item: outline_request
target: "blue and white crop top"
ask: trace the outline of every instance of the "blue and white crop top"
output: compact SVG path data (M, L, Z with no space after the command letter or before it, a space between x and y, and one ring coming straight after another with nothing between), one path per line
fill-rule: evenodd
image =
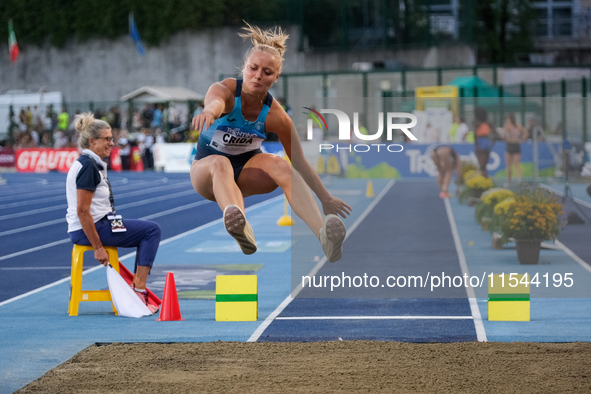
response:
M200 159L212 154L216 154L230 157L258 150L266 138L265 133L265 121L273 100L272 94L267 93L262 109L256 121L252 122L245 119L242 114L241 103L241 96L242 80L236 80L235 100L234 107L231 112L218 118L206 131L203 131L199 137L195 159Z

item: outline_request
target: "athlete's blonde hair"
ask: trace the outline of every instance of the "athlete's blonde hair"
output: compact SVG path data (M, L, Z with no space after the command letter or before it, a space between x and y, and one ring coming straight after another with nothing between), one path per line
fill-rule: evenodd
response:
M289 37L280 27L276 27L263 30L256 26L253 26L246 22L247 27L242 28L245 32L239 34L240 37L245 38L250 38L254 46L245 54L245 62L255 50L260 50L269 53L275 56L280 60L279 65L281 72L282 65L284 58L283 56L286 50L285 42Z
M96 139L100 137L101 131L107 129L111 129L110 125L106 122L102 120L95 119L93 114L89 112L76 115L74 122L75 129L80 132L78 143L81 148L85 149L89 149L89 139L94 138Z

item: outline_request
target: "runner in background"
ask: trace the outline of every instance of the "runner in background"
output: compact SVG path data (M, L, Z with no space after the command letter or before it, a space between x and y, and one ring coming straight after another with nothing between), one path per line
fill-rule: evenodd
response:
M453 171L456 170L456 195L459 184L459 176L461 173L461 161L457 152L450 146L445 145L438 147L431 152L431 157L438 170L438 183L440 191L439 197L442 198L453 197L449 192L449 187Z
M521 143L527 140L529 133L524 127L516 122L515 115L514 113L508 113L505 118L505 121L503 127L503 138L506 143L506 151L505 155L507 172L507 182L510 186L512 179L512 167L514 164L517 179L520 183L522 176L520 164L521 154Z
M488 163L491 151L494 143L492 139L491 140L493 127L489 124L487 112L483 107L475 107L474 113L475 115L474 123L475 139L475 150L481 173L483 176L488 178L488 173L486 167Z

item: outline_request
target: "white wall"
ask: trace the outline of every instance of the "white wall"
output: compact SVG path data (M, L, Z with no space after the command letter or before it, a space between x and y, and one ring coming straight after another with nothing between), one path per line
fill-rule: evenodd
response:
M534 83L543 81L554 81L574 79L585 77L589 78L591 76L591 72L590 68L563 68L557 67L555 68L507 68L503 69L498 82L506 85L510 85L522 83Z
M139 55L131 38L126 36L113 41L93 39L83 43L70 42L62 49L31 46L23 47L16 63L11 64L8 56L0 56L0 95L10 89L25 89L35 92L44 86L46 91L62 91L67 102L116 101L123 95L145 85L170 86L183 86L203 94L212 82L218 80L220 74L234 74L242 64L244 55L250 44L237 36L236 28L219 28L196 33L183 31L157 47L148 47L144 58ZM457 65L474 65L474 54L471 48L463 46L453 46L442 48L430 48L400 51L377 51L316 53L312 52L297 52L299 31L298 27L288 27L287 31L290 35L284 68L284 73L351 70L353 62L385 60L398 60L412 67L427 67ZM0 53L8 54L7 46L4 42L0 46Z

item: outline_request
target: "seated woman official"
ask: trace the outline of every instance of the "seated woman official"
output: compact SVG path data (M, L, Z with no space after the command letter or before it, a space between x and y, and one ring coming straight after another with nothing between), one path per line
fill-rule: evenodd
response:
M92 113L86 113L75 116L74 125L79 134L78 144L83 149L81 157L71 166L67 176L66 189L68 206L66 215L69 236L74 244L90 246L94 247L94 258L106 267L108 263L108 255L103 245L116 247L137 248L134 277L131 286L153 314L158 311L158 307L149 303L146 281L154 261L161 237L161 230L158 224L153 222L123 218L115 214L115 206L111 188L107 175L107 165L102 159L110 156L111 150L114 144L111 128L107 122L95 119Z

